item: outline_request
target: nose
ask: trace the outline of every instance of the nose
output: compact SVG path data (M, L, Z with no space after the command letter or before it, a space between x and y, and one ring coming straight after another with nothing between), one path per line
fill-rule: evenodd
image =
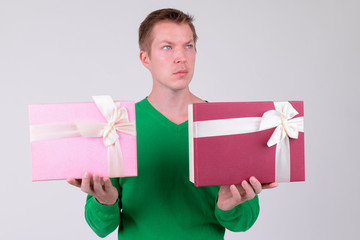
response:
M180 49L175 52L175 57L174 59L175 63L181 63L186 62L186 55L184 51L185 50Z

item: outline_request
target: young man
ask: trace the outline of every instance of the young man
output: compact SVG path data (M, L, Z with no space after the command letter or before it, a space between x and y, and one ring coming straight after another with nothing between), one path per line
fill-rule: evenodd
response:
M188 160L188 143L187 110L188 104L204 101L190 92L189 87L194 71L197 37L191 17L176 9L162 9L149 14L139 28L140 59L144 66L150 71L153 81L153 88L148 97L136 104L138 160L138 177L108 179L86 173L82 180L68 179L69 183L81 188L88 195L85 210L85 216L89 225L99 236L104 237L119 227L118 234L119 239L224 239L225 228L234 231L245 231L251 227L256 220L259 213L259 204L257 195L265 187L269 188L277 186L276 182L263 187L254 176L248 181L244 181L239 185L215 187L196 187L189 181Z

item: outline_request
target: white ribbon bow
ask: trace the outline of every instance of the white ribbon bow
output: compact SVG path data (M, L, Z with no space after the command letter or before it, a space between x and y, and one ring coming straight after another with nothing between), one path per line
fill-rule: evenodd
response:
M127 110L123 107L119 108L114 104L113 105L113 110L111 111L103 110L104 105L103 104L101 108L99 108L107 119L108 123L103 129L103 133L102 133L104 145L108 147L109 146L115 143L119 138L117 131L121 131L126 133L126 129L124 129L124 123L129 123ZM102 104L97 101L99 101L104 100L97 97L93 97L95 102L98 104ZM114 102L109 100L107 104L111 103L115 103ZM102 98L106 97L108 96L102 96ZM105 106L109 107L109 104Z
M303 117L294 118L298 113L289 102L274 102L275 110L270 110L264 113L262 117L259 130L263 130L275 127L277 128L274 131L267 144L270 147L281 142L287 137L293 138L294 139L298 139L299 131L303 132Z

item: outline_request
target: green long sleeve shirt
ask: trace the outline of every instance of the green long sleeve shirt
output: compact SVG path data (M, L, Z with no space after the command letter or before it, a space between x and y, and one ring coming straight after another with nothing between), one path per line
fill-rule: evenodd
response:
M154 108L146 98L136 104L136 115L138 166L138 177L115 178L111 179L113 185L118 189L119 195L118 202L111 206L102 205L92 196L88 195L85 210L85 217L88 224L98 236L105 237L118 227L118 239L131 240L173 239L190 240L202 239L213 240L224 239L225 228L234 231L245 231L253 225L259 215L259 206L258 197L239 205L229 211L223 211L217 208L216 204L219 187L196 187L189 181L188 150L188 121L178 125L169 120Z

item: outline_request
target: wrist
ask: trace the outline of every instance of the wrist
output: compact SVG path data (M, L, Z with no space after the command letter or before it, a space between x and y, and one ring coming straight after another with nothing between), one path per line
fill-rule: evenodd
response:
M217 203L217 208L222 211L229 211L233 209L234 209L235 206L224 205Z
M117 201L117 199L114 200L116 201L102 201L101 199L95 198L99 203L106 206L110 206L114 205Z

